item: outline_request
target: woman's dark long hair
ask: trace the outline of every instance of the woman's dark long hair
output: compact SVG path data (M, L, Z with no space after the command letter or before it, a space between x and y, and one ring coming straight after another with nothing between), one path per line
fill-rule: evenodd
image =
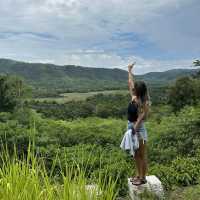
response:
M143 81L136 81L134 84L134 88L135 92L134 90L136 96L141 99L142 104L149 100L149 96L147 87L145 82Z

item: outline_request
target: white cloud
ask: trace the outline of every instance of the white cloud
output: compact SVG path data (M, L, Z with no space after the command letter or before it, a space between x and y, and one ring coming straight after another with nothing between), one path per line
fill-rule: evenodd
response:
M145 59L141 58L143 57L133 56L123 58L115 54L104 54L106 53L98 54L91 54L86 53L82 54L78 54L80 55L74 54L67 54L65 58L66 62L67 63L71 64L87 66L89 67L93 66L109 68L110 67L115 67L120 68L126 70L127 68L128 63L132 63L132 62L136 61L135 72L137 74L141 74L146 73L152 71L163 71L171 69L180 68L191 68L191 66L192 60L177 60L165 61L161 60ZM97 63L101 63L98 66Z
M156 71L163 70L174 65L186 67L200 52L200 28L197 24L196 20L198 20L200 15L198 11L200 8L200 4L198 0L156 0L152 1L148 0L100 0L20 0L1 0L0 5L0 57L10 57L17 60L40 61L51 61L58 64L76 64L85 66L100 67L106 67L123 66L127 64L132 57L137 59L141 67L138 66L138 72L149 71L153 70ZM151 49L156 48L157 52L151 55L149 45ZM148 45L143 47L142 51L136 51L143 45ZM165 53L173 56L165 58ZM131 33L127 38L122 35Z

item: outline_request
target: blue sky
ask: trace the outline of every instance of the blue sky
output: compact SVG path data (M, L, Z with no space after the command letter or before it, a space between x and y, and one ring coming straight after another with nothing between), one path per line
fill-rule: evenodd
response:
M47 62L61 65L68 64L72 64L91 67L98 67L111 68L115 67L122 68L132 61L138 62L135 68L135 73L143 73L151 71L162 71L174 68L189 68L193 60L200 57L200 28L199 24L200 16L200 0L106 0L0 0L0 57L32 62Z

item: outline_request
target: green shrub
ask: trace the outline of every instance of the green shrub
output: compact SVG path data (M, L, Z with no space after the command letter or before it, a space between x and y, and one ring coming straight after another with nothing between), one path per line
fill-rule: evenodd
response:
M198 183L200 176L200 169L199 162L200 160L196 158L177 158L173 160L170 165L166 165L158 164L151 167L150 170L151 173L156 175L157 176L161 179L161 181L167 190L171 189L173 186L174 185L183 186L194 185Z
M195 156L196 152L199 148L200 144L199 135L200 137L200 128L199 130L200 122L200 104L194 107L186 107L180 112L176 115L173 114L170 116L162 118L161 122L159 124L154 122L150 122L147 127L149 135L149 156L150 162L161 163L167 164L171 162L173 158L175 158L178 156L182 157L189 156Z
M21 109L14 114L8 115L2 112L0 124L0 137L3 144L7 144L10 153L14 152L13 143L18 148L18 155L27 154L28 145L30 140L34 139L35 143L35 151L38 157L43 157L47 172L54 175L60 182L61 176L61 172L67 164L70 167L75 165L85 171L88 180L93 180L100 171L102 175L109 173L112 180L116 182L120 195L124 195L127 190L127 178L134 173L132 160L121 151L119 147L123 134L126 129L126 120L114 119L110 118L104 119L93 117L71 121L44 119L33 110ZM199 127L200 123L200 105L193 107L185 107L180 113L168 115L169 113L159 121L153 119L146 123L149 139L148 143L149 153L150 173L157 175L161 180L167 189L171 188L175 185L188 185L197 183L199 176L199 169L197 161L200 157L199 149L200 141L199 139L200 131ZM51 172L51 165L55 165L55 170Z
M174 171L173 170L170 166L163 165L161 164L157 164L156 166L156 164L151 167L150 166L149 172L150 174L154 174L155 175L161 180L162 184L166 190L170 190L175 183L176 185L173 175Z
M171 89L169 93L169 102L172 106L175 112L176 111L180 111L184 106L189 105L195 105L199 101L200 93L200 80L189 77L182 77L178 79L177 80L175 84Z
M200 169L199 160L196 158L178 158L174 160L173 159L171 167L174 171L173 177L174 177L176 184L184 186L192 185L197 184L200 177Z
M124 196L127 192L127 179L134 171L132 164L132 160L123 152L118 148L113 147L109 148L103 148L97 145L88 145L79 145L71 147L66 147L62 148L57 151L51 151L51 156L49 151L43 153L45 159L45 163L48 169L54 164L55 168L54 173L53 171L54 176L59 177L60 175L60 167L63 171L66 166L70 168L72 167L79 169L84 172L85 176L90 180L98 180L100 175L107 183L110 179L116 183L116 191L119 191L119 195ZM56 154L59 162L55 162Z

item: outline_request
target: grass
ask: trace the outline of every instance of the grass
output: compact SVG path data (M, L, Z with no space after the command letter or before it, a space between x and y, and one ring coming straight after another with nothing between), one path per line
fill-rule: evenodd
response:
M104 91L91 92L81 93L76 93L78 92L70 93L66 93L60 94L60 97L56 97L40 98L35 98L35 100L42 101L48 101L46 102L56 101L58 103L63 103L68 102L73 100L76 101L81 101L85 100L89 97L99 94L127 94L128 92L128 90L106 90Z
M51 174L47 172L44 166L44 162L42 158L38 158L32 153L30 145L29 146L28 153L26 157L22 155L23 158L19 159L16 152L11 156L9 154L7 150L3 150L0 156L1 165L0 172L0 200L5 200L58 200L112 200L116 198L117 194L115 191L115 183L111 181L111 178L107 183L104 179L98 178L95 189L89 190L86 185L88 183L84 175L83 171L77 169L77 166L71 167L66 167L65 171L61 171L61 181L57 182ZM52 167L53 171L54 169L53 165Z

